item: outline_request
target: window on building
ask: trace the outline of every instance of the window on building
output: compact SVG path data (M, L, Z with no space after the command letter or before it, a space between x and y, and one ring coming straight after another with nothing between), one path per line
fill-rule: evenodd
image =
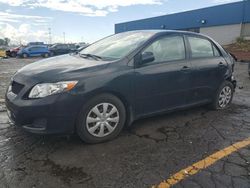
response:
M151 52L153 53L155 58L154 62L163 62L179 60L185 59L185 50L184 41L182 36L173 36L169 37L166 37L158 40L154 42L149 46L145 49L143 53L146 52Z

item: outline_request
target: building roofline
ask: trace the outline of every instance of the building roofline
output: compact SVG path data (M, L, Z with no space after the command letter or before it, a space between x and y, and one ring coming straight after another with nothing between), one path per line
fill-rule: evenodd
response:
M176 15L186 13L190 13L190 12L203 10L219 7L230 5L237 4L243 4L245 0L238 0L240 1L229 3L228 3L217 5L206 7L200 8L189 10L184 11L180 12L173 13L167 14L162 15L158 16L151 17L145 18L135 20L127 21L114 24L116 25L130 23L134 22L147 20L156 18L160 18L163 17Z

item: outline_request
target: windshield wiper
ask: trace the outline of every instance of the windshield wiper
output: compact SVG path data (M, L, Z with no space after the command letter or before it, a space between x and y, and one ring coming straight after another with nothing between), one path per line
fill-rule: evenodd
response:
M96 60L101 60L102 58L102 57L92 54L80 54L79 53L80 57L87 58L85 57L90 57Z

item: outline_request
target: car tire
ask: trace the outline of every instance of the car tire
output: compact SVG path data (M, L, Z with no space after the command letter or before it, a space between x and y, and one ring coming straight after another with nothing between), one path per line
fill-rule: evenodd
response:
M225 81L219 88L217 91L212 104L209 106L214 110L221 110L225 109L229 107L232 101L234 92L234 88L233 84L229 81Z
M50 56L48 55L50 54L47 53L43 54L44 59L45 58L48 58Z
M94 144L111 140L115 138L120 133L124 126L126 118L126 112L124 104L118 98L113 95L107 94L103 94L97 96L93 98L86 104L84 106L80 112L77 120L76 127L76 131L79 136L84 142Z
M11 52L11 56L10 54L11 57L16 57L16 53L15 52Z
M25 53L23 54L22 55L23 58L27 58L28 56L29 55Z

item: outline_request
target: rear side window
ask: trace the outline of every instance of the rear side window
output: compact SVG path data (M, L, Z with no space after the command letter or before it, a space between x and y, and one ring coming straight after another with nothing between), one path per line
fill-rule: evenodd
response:
M146 52L151 52L154 54L155 60L152 62L163 62L179 60L185 59L185 50L184 41L182 36L169 36L171 37L166 37L158 40L154 42L143 51L143 53Z
M218 51L212 44L209 40L201 38L195 37L188 37L189 42L191 49L191 57L194 58L210 57L219 56L219 52Z

